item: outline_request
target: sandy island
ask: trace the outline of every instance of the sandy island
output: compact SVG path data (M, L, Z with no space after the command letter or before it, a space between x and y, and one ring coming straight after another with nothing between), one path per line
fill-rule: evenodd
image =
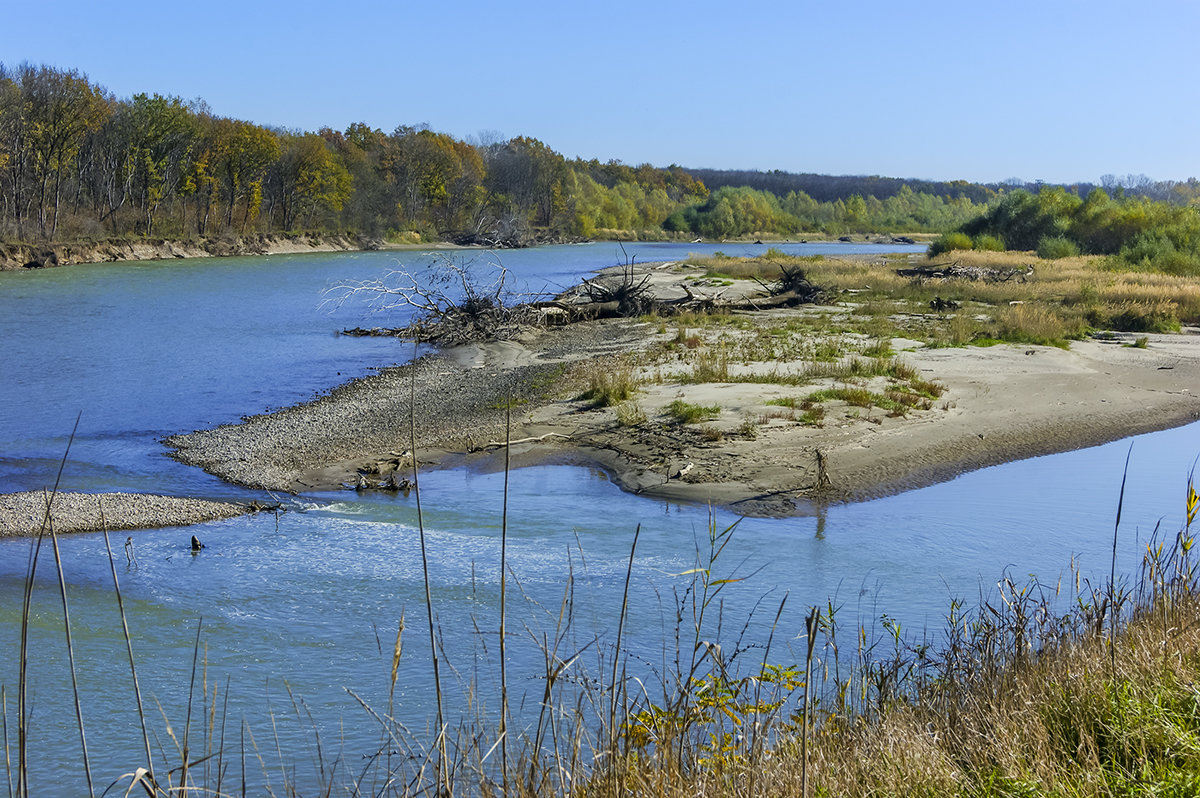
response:
M496 469L502 462L506 402L512 398L513 464L569 463L602 467L624 490L664 499L713 504L747 515L781 516L809 512L814 505L870 498L943 481L970 470L1022 458L1070 450L1187 423L1200 417L1200 336L1194 328L1179 334L1151 334L1145 348L1130 347L1133 335L1073 342L1069 350L1040 346L933 348L903 338L891 341L898 357L947 389L930 407L895 416L871 409L832 407L819 426L799 423L777 404L814 389L767 382L679 382L680 367L662 356L663 344L677 334L660 323L631 320L600 320L531 332L520 340L458 347L339 387L312 402L214 429L176 436L165 441L178 459L245 486L294 492L329 490L410 475L410 394L415 396L416 449L422 467L469 465ZM595 408L578 397L588 373L628 363L634 352L641 389L631 402L640 418L620 418L614 408ZM661 296L672 296L689 279L694 293L698 271L681 264L642 265ZM682 424L667 417L663 410L675 399L721 409L707 424ZM790 365L774 362L743 365L742 370L777 371ZM837 311L836 307L768 311L776 315ZM757 286L749 283L720 290L749 292Z

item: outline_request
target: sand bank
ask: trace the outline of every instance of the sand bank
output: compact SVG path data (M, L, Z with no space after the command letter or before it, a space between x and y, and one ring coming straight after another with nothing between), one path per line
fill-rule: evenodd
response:
M516 465L562 462L602 467L625 490L666 499L720 505L748 515L784 515L807 512L814 504L863 499L931 484L971 470L1011 460L1069 450L1178 425L1200 418L1200 336L1192 329L1180 334L1148 335L1146 348L1131 347L1133 335L1074 342L1069 350L1040 346L999 346L932 349L902 338L890 342L901 360L946 388L938 400L899 416L873 409L833 406L819 424L801 423L779 405L802 400L812 388L773 382L699 382L683 380L656 354L673 334L662 325L627 319L579 323L529 334L522 340L457 348L340 387L316 401L227 426L168 439L180 460L246 486L296 492L330 489L408 475L412 417L418 456L425 467L468 464L497 468L505 435L505 403L513 400L512 453ZM624 408L635 407L634 417L575 398L590 374L612 368L631 353L637 354L638 393ZM720 410L705 424L683 424L669 418L668 405L676 399ZM667 294L687 276L678 270L644 266ZM774 362L744 367L764 373L782 366Z

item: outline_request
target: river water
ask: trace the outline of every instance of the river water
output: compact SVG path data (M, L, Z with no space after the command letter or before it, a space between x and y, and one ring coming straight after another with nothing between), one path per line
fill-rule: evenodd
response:
M975 599L1005 573L1053 582L1074 562L1087 577L1107 578L1117 500L1126 454L1131 462L1120 534L1120 570L1129 574L1156 523L1172 534L1181 526L1186 477L1200 449L1200 424L1099 447L981 470L940 485L870 502L829 508L819 518L747 519L623 494L596 470L562 466L526 468L509 476L510 682L520 724L531 723L544 681L543 640L553 640L567 584L574 627L558 651L564 656L589 643L576 668L594 672L613 644L634 531L641 527L633 564L626 648L650 675L673 646L674 602L686 589L709 529L737 526L713 573L745 577L725 587L726 639L752 618L746 642L760 644L781 600L788 598L770 659L783 663L802 660L803 609L833 599L848 627L887 615L914 633L937 630L952 598ZM429 252L385 252L97 265L0 275L0 492L50 486L77 414L83 413L62 481L65 489L139 491L227 498L264 498L166 458L160 438L306 400L343 381L404 360L412 349L394 340L337 336L339 328L395 323L361 303L323 304L331 286L428 266ZM252 752L251 783L280 785L288 775L307 795L318 780L314 740L349 773L380 747L379 727L354 696L380 711L387 706L392 647L401 617L405 626L393 710L421 742L432 715L432 684L415 497L332 493L302 497L289 512L131 535L135 562L126 561L124 533L112 538L142 686L158 742L176 764L168 722L182 743L198 626L201 659L191 712L203 714L203 686L217 687L229 740L245 729L266 764L266 775ZM453 469L421 476L434 612L443 650L450 719L474 715L467 694L495 707L499 545L505 476ZM101 786L140 764L141 739L103 536L77 535L60 539L90 753ZM52 776L59 794L84 794L56 583L49 558L39 565L30 635L31 771ZM627 256L610 243L501 253L514 288L554 290ZM0 539L0 664L10 741L13 737L21 595L32 543ZM747 254L761 246L638 244L626 247L639 262L680 258L693 251ZM801 253L863 251L865 245L783 245ZM453 253L487 270L495 255ZM199 557L188 552L192 533L207 544Z

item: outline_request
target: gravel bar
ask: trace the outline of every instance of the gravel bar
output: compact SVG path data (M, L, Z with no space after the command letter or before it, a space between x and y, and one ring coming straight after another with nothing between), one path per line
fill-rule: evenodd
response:
M411 448L410 419L415 417L417 451L469 451L491 440L504 438L506 404L537 403L562 390L565 364L625 350L635 334L629 324L588 323L549 331L540 336L533 355L519 362L465 368L449 353L430 354L410 364L383 370L379 374L346 383L311 402L244 419L241 423L166 438L175 458L234 483L253 488L296 493L312 489L303 479L312 469L353 460L369 453L405 452Z
M111 531L183 526L235 517L254 511L255 507L236 503L146 494L114 493L93 494L60 492L53 497L52 519L55 533L99 531L106 528ZM36 535L41 531L48 494L40 491L0 494L0 537L10 537Z

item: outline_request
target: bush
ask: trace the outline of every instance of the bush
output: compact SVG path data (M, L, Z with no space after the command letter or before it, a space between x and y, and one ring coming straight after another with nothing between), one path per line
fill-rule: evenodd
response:
M1057 259L1078 256L1080 252L1077 244L1064 236L1046 236L1039 241L1036 252L1041 259Z
M636 393L639 384L632 368L626 365L612 366L608 364L593 363L587 375L588 388L577 399L590 402L593 407L607 407L619 404L628 400Z
M980 251L993 251L1000 252L1005 251L1005 247L1004 243L999 237L987 234L982 234L977 236L973 239L974 249Z
M1115 260L1118 268L1122 265L1126 265L1141 269L1183 276L1193 276L1200 275L1200 255L1189 251L1181 251L1169 237L1162 232L1141 234L1123 248Z
M955 250L969 250L973 248L973 243L971 237L964 233L958 232L951 232L943 235L934 240L929 248L929 256L932 257L947 252Z

